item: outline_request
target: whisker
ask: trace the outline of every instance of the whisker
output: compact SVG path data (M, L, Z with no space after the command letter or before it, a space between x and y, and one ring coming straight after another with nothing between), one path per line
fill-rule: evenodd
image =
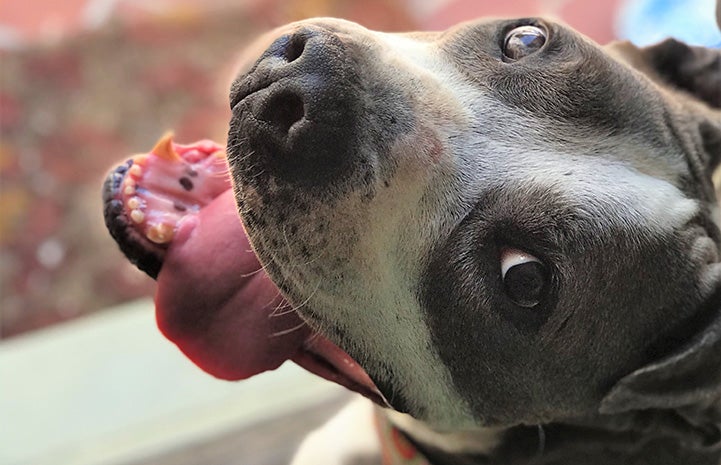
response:
M274 314L283 306L286 302L281 293L280 290L276 290L275 295L265 304L261 308L262 311L273 305L276 300L277 299L281 300L270 313L268 316L268 318L275 316Z
M285 300L277 305L273 311L269 315L269 317L280 317L294 312L297 310Z
M282 312L274 312L268 317L276 317L289 314L290 313L295 312L305 306L310 300L317 292L321 284L321 280L319 280L315 288L308 296L304 301L297 305L293 306L289 309ZM275 309L279 311L281 307L282 309L282 304Z
M305 341L305 344L309 346L313 344L313 342L320 338L321 336L320 332L313 332L309 338Z
M209 175L210 178L223 178L230 177L230 175L229 171L221 171L223 172L217 171L219 172L211 172Z
M305 322L301 322L301 323L291 328L285 330L279 331L270 335L269 337L278 337L286 335L294 332L299 330L304 326L307 324Z
M241 274L241 278L248 278L265 271L267 272L266 267L265 265L260 265L259 268L253 271L247 273Z

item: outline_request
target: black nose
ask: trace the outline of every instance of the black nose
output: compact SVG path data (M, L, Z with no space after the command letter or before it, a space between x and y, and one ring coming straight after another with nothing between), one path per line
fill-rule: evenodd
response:
M357 147L357 130L362 111L362 90L351 46L345 43L335 34L320 28L305 27L277 39L265 52L250 71L236 80L231 90L231 104L233 111L228 140L228 152L231 168L246 179L272 176L293 183L323 185L341 177L351 166Z

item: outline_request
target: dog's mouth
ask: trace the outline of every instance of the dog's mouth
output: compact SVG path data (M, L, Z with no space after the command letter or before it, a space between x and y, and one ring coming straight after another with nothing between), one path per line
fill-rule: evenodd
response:
M296 363L312 373L339 384L368 398L377 404L386 407L390 407L389 403L381 393L365 371L353 358L326 338L316 333L311 339L304 343L302 349L291 359Z
M150 153L137 155L118 167L109 174L104 187L105 220L111 234L130 261L157 280L156 317L161 332L179 347L199 367L218 378L240 380L278 367L288 359L311 372L361 394L382 406L389 405L363 368L344 351L308 326L282 298L276 287L264 272L250 245L237 213L222 148L209 140L187 145L176 144L166 135Z

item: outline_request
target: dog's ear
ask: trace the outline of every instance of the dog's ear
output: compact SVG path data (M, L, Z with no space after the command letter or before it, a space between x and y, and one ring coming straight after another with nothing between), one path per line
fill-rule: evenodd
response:
M721 397L721 262L707 265L704 275L708 295L701 306L697 309L692 318L659 339L651 352L658 354L654 361L624 377L613 386L600 404L600 413L610 414L649 409L673 409L706 407Z
M692 418L721 398L721 263L717 254L719 239L717 226L711 218L714 207L706 205L707 225L703 228L708 236L699 238L707 244L706 253L700 253L700 248L694 246L691 258L701 269L698 281L699 304L685 303L695 309L692 317L658 339L652 346L647 357L653 361L622 378L609 391L601 402L600 413L610 414L651 409L677 409ZM706 179L706 199L710 204L717 201L711 182L711 175L721 161L721 49L689 46L672 38L641 49L625 41L609 45L611 54L643 73L658 85L669 113L667 120L673 135L685 148L692 170ZM717 4L717 20L721 27L721 0Z
M655 45L640 49L641 57L655 72L665 84L687 92L714 108L721 108L721 49L713 49L704 47L690 46L673 38L669 38Z
M721 162L721 50L689 45L674 39L668 39L657 44L643 48L637 47L629 42L616 42L607 46L611 54L644 74L661 88L664 96L672 104L669 111L683 114L683 117L674 119L683 124L683 128L676 128L677 135L685 139L682 143L692 146L694 154L692 162L700 164L705 172L711 174Z
M717 109L721 108L721 49L688 45L673 38L669 38L660 43L636 50L635 54L640 55L635 61L643 63L642 70L649 74L653 74L666 84L689 93L710 106ZM718 27L721 31L721 0L717 0L715 15ZM648 73L649 68L653 73Z

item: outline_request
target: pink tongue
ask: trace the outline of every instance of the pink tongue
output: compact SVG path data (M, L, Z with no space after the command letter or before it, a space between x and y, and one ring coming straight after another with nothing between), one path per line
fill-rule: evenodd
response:
M214 376L231 380L244 379L267 370L275 369L288 359L295 356L312 333L295 312L291 312L281 297L276 287L262 270L251 248L237 215L232 190L228 190L202 209L198 216L188 216L180 225L176 236L170 246L157 280L156 315L160 330L172 341L196 364Z
M184 216L166 254L163 265L157 278L156 317L161 332L178 346L183 353L202 369L219 378L230 380L244 379L268 370L274 370L289 359L311 372L362 394L381 405L388 404L365 371L345 352L307 326L282 298L276 287L261 268L236 213L232 190L227 190L200 210L199 214Z

